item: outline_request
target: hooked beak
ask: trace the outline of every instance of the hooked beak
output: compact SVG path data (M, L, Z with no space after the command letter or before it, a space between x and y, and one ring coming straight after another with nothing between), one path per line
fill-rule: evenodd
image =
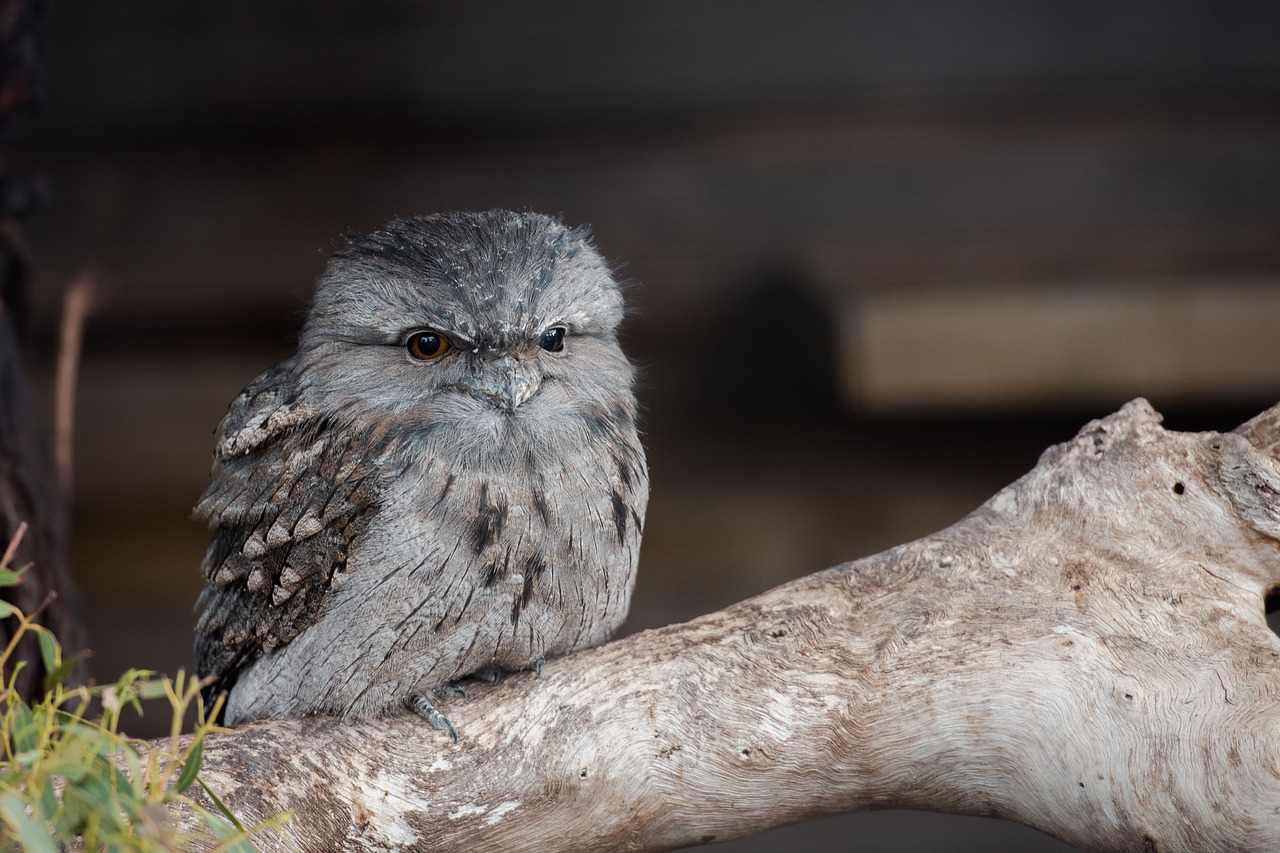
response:
M540 386L541 377L537 368L509 355L505 355L486 367L484 376L468 389L505 412L512 413L522 404L536 394Z

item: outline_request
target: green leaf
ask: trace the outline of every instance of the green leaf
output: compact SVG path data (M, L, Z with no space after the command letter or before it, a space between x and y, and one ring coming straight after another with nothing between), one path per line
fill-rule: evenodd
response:
M38 802L38 812L42 818L46 821L53 819L57 813L58 807L58 801L55 793L52 778L46 780Z
M6 601L0 600L0 619L8 618L14 614L16 610L13 606Z
M74 790L78 796L82 797L85 812L89 815L98 817L109 831L121 832L125 830L124 815L131 799L131 791L120 792L123 796L123 803L102 772L88 775L75 789L68 787L64 792L64 798L71 798ZM115 769L111 768L108 773Z
M203 740L196 740L191 748L186 762L183 767L175 786L176 792L180 794L185 792L195 780L200 768L202 760L203 746Z
M85 656L83 652L72 654L69 658L62 658L57 666L51 670L47 670L44 686L45 692L52 692L54 687L65 682L72 670L81 663Z
M222 815L240 832L244 832L244 828L236 817L218 796L208 787L204 781L197 778L197 781L203 791L208 795Z
M63 813L61 829L69 836L82 833L90 821L99 805L88 793L78 787L68 786L63 793Z
M150 680L149 675L135 682L134 687L138 696L144 699L154 699L163 698L167 695L165 685L163 680Z
M233 826L225 819L212 813L201 810L201 815L205 823L221 844L222 848L227 853L259 853L258 848L247 838L244 830L237 824Z
M0 587L5 587L18 585L21 581L21 577L18 573L7 568L0 568Z
M127 743L121 743L117 755L123 756L128 768L127 774L119 770L113 759L112 765L117 767L116 786L121 789L132 789L136 783L132 780L141 780L143 776L141 768L141 760L137 750Z
M259 853L258 848L246 838L232 843L226 848L228 853Z
M93 770L94 754L84 740L78 739L64 740L57 751L56 760L49 764L46 771L51 775L61 776L68 785L77 785Z
M0 817L19 843L19 848L30 853L57 853L57 848L46 826L27 814L23 800L12 792L0 795Z
M19 699L13 703L9 710L14 751L20 753L35 753L38 736L35 720L29 707Z
M148 680L152 678L156 675L156 671L143 669L130 668L123 673L117 680L116 687L122 688L136 681L143 680Z
M39 630L37 636L45 671L52 672L57 670L61 657L60 648L52 633L46 630Z

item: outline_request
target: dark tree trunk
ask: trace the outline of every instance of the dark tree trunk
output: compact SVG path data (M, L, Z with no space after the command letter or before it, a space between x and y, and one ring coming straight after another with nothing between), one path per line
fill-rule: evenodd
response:
M18 220L41 200L40 182L13 169L4 154L12 137L39 111L42 99L40 71L42 4L37 0L0 0L0 553L7 549L24 521L29 527L16 550L13 567L29 566L20 585L0 590L0 596L28 615L39 610L39 622L52 630L67 649L83 648L83 630L68 569L66 500L59 485L49 440L33 418L24 366L24 352L30 344L27 296L31 276ZM26 639L8 665L27 662L16 687L27 698L42 688L44 670L34 637ZM16 616L0 622L0 647L7 646L17 626ZM9 671L2 673L7 684Z

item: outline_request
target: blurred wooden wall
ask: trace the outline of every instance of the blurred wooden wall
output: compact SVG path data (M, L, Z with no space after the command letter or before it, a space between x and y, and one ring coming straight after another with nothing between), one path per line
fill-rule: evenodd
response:
M1280 239L1280 11L1274 3L1166 2L777 2L528 3L314 2L304 6L253 2L123 3L60 2L51 25L51 105L38 148L60 195L42 230L45 270L57 280L90 262L116 282L111 310L118 323L98 325L119 350L166 333L181 342L280 327L340 229L374 227L390 216L456 207L529 206L595 225L604 249L638 280L645 335L702 336L749 288L780 276L819 301L836 326L841 382L851 403L872 408L1009 405L1161 393L1192 398L1280 388L1280 336L1259 333L1276 322ZM1070 342L1097 314L1132 313L1115 331L1170 369L1133 373L1133 347L1109 348L1110 330L1081 351ZM1215 296L1219 325L1247 322L1252 351L1222 353L1231 333L1196 326L1205 294ZM1027 330L1000 347L978 318L958 317L949 299ZM1012 368L1030 350L1040 384Z

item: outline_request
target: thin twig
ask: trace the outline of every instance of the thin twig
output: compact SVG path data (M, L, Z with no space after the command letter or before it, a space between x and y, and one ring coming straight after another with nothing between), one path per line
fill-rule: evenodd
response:
M16 552L24 536L28 529L28 522L22 521L15 532L4 553L0 558L0 566L4 567L8 567Z
M87 272L81 274L68 288L63 307L58 358L56 367L54 424L55 444L55 455L61 483L66 494L70 497L72 490L75 397L85 324L90 310L95 283L93 276Z

